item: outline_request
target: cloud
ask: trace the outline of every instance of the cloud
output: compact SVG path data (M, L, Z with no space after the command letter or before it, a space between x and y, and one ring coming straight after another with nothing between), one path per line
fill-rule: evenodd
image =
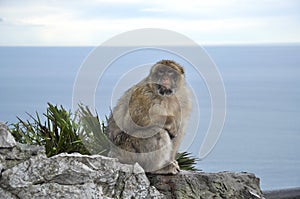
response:
M24 3L13 0L4 0L0 7L1 19L0 45L23 45L24 41L28 45L97 45L114 35L126 31L139 28L161 28L168 29L180 32L201 43L209 44L234 43L286 42L300 42L299 15L297 9L300 5L296 1L290 0L283 1L275 0L267 0L263 1L259 0L246 0L242 1L232 0L225 1L221 0L210 1L176 0L154 0L150 1L130 0L97 0L85 1L81 0L67 1L49 1L43 0L39 1L29 0Z
M142 12L160 12L161 13L166 12L166 10L161 8L143 8L139 10Z

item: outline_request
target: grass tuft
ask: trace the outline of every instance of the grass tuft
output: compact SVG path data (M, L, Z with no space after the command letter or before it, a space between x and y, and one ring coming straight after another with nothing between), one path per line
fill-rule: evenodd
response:
M178 152L176 155L176 159L178 163L181 170L198 171L200 170L195 167L195 166L197 162L198 160L199 162L199 159L192 156L191 157L191 153L185 152Z
M88 107L80 104L77 113L73 114L69 111L65 110L63 106L59 106L49 103L45 113L41 116L36 112L35 117L27 113L30 119L26 120L23 120L17 116L18 122L9 125L9 129L16 141L24 144L37 145L41 145L45 146L47 156L50 157L64 152L69 153L77 152L79 153L88 155L93 154L107 155L109 151L109 142L106 133L106 129L107 127L104 120L100 120L98 114L94 115L92 113ZM191 156L191 154L187 152L177 153L176 158L181 170L197 171L195 165L198 159Z

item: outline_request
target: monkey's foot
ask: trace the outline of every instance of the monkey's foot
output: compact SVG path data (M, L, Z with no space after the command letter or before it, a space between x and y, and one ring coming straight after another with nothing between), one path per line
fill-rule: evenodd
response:
M180 169L177 161L175 160L171 161L173 162L169 162L171 163L161 169L157 170L153 172L150 173L157 174L172 174L174 175L180 172Z

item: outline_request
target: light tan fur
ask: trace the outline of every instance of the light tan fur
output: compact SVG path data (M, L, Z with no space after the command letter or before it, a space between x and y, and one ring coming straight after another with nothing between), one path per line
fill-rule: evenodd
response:
M118 158L121 162L131 164L138 162L144 168L146 172L171 174L175 174L179 172L178 164L175 157L181 141L184 135L184 131L191 111L190 92L185 84L184 69L178 64L170 60L163 60L158 62L151 68L150 73L146 78L128 90L120 99L117 105L113 110L108 122L108 136L111 142L111 147L110 156ZM164 80L157 74L165 74ZM160 88L159 84L165 85Z

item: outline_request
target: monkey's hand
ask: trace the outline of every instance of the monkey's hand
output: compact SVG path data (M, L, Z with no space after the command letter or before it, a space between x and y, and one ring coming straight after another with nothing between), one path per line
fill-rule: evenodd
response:
M176 123L175 118L174 116L167 116L165 121L164 128L168 133L171 139L175 138L177 135L177 131L178 131Z
M152 116L152 124L155 126L165 129L168 133L171 139L175 138L177 135L178 128L176 124L175 116L169 115L154 115L156 116Z
M180 169L177 161L175 160L174 160L171 162L166 166L156 171L155 171L151 173L160 174L172 174L174 175L180 172Z

